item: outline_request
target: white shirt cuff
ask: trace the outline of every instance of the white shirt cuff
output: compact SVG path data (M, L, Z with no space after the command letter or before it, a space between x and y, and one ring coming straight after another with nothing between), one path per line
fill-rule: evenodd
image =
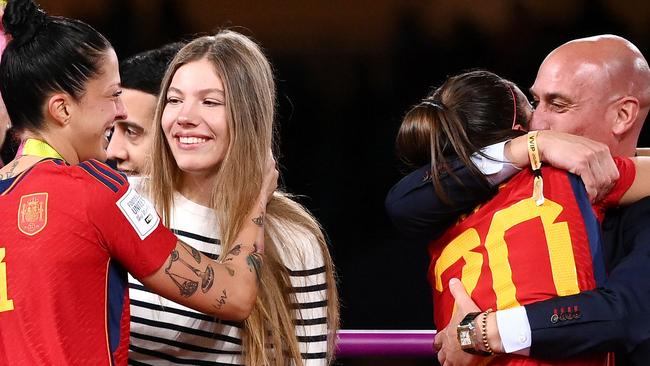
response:
M496 316L497 325L504 351L507 353L513 353L521 355L528 356L530 351L531 341L531 331L525 307L519 306L514 308L497 311Z
M505 145L509 140L501 142L481 148L481 151L484 155L477 153L472 154L471 159L475 165L485 176L489 183L495 186L502 183L520 171L520 169L511 164L505 156Z

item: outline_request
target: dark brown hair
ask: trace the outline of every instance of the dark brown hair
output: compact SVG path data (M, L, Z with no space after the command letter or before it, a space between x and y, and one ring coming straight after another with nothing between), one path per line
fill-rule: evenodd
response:
M514 90L514 84L489 71L475 70L451 77L420 103L409 110L404 118L396 139L397 149L401 159L412 169L431 163L431 179L437 194L445 202L449 203L449 198L441 188L440 179L443 174L454 176L447 162L455 156L478 178L485 181L484 176L469 159L471 155L486 146L521 135L521 131L513 130L513 122L528 127L528 118L524 110L518 106L522 104Z
M113 47L105 37L89 25L78 20L46 15L32 0L10 0L7 4L2 21L6 32L12 38L4 52L0 64L0 92L4 99L9 117L15 129L20 130L28 129L37 130L43 128L43 105L50 94L62 91L79 100L86 91L86 82L98 76L101 71L101 66L107 51Z

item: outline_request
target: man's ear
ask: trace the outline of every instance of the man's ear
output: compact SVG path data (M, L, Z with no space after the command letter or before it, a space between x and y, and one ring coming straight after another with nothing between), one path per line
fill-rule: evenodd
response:
M47 105L47 111L51 118L57 123L62 126L64 126L68 124L71 117L72 101L71 97L67 94L63 93L56 93L49 97Z
M633 97L629 96L621 99L615 104L616 112L615 121L612 128L612 132L616 135L619 136L624 134L633 127L639 112L639 100Z
M524 132L527 131L522 124L516 123L512 128L513 130L524 131Z

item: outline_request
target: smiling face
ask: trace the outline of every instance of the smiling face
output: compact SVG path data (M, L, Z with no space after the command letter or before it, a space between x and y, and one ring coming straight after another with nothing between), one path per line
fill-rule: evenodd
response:
M547 57L541 65L531 91L536 104L531 127L536 130L548 129L583 136L606 144L614 151L618 143L612 131L616 115L615 111L611 108L612 104L620 95L616 95L606 71L602 66L584 58L578 57L575 52L569 52L573 48L563 46Z
M117 57L113 50L109 49L103 59L99 74L94 78L87 81L85 87L85 92L78 101L72 101L73 113L70 114L70 126L74 132L74 138L71 142L76 152L79 161L91 159L106 160L106 149L108 145L108 138L114 122L119 119L127 119L126 110L120 98L121 91Z
M161 120L163 133L171 150L177 165L184 174L203 176L212 176L216 174L227 152L229 141L229 134L226 115L224 87L221 79L217 74L212 64L207 59L203 58L179 67L175 73L165 96L166 100Z
M120 120L116 121L112 136L107 150L108 158L116 160L118 169L128 175L139 175L143 172L149 158L149 151L152 140L152 127L156 105L156 96L138 90L125 88L121 97L128 111L128 118L125 120Z

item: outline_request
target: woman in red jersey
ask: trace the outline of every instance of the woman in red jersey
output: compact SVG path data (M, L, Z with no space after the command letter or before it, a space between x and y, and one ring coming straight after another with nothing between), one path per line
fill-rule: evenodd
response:
M263 228L266 203L275 188L277 175L272 158L267 158L259 182L247 182L260 191L258 197L249 203L247 218L232 241L240 245L241 251L229 253L227 265L213 261L180 241L164 227L152 204L132 189L124 177L100 162L106 158L107 137L115 120L126 118L126 111L120 99L120 80L116 55L109 42L93 28L78 20L49 16L28 0L10 0L5 10L3 24L11 38L0 62L0 88L12 123L25 138L19 155L0 171L0 306L0 364L58 364L99 365L126 364L128 341L128 294L125 272L130 272L152 290L173 300L222 319L243 320L251 313L257 295L258 271L262 263L264 245Z
M417 167L431 161L431 179L439 195L446 199L445 193L439 186L441 174L452 174L452 156L456 156L474 172L477 179L485 179L480 170L480 160L485 159L499 162L504 157L492 156L484 147L512 139L506 148L514 157L529 156L534 163L531 169L525 169L501 187L494 198L465 217L428 247L431 258L429 278L434 294L434 316L438 327L443 329L452 317L454 302L447 285L451 278L460 278L477 305L483 309L501 310L560 295L568 295L596 287L605 277L600 247L599 223L606 208L635 201L649 193L642 183L648 171L648 159L615 159L621 178L604 198L592 206L578 177L564 171L539 165L537 140L549 131L524 133L532 114L532 109L523 93L512 83L486 71L473 71L449 78L445 83L407 113L397 138L397 146L403 158ZM483 342L483 335L487 330L484 324L488 312L471 314L458 334L467 352L479 353L474 362L499 365L599 365L606 361L606 354L593 355L577 359L547 362L516 355L503 355L493 358L490 345ZM562 316L581 316L572 309Z

